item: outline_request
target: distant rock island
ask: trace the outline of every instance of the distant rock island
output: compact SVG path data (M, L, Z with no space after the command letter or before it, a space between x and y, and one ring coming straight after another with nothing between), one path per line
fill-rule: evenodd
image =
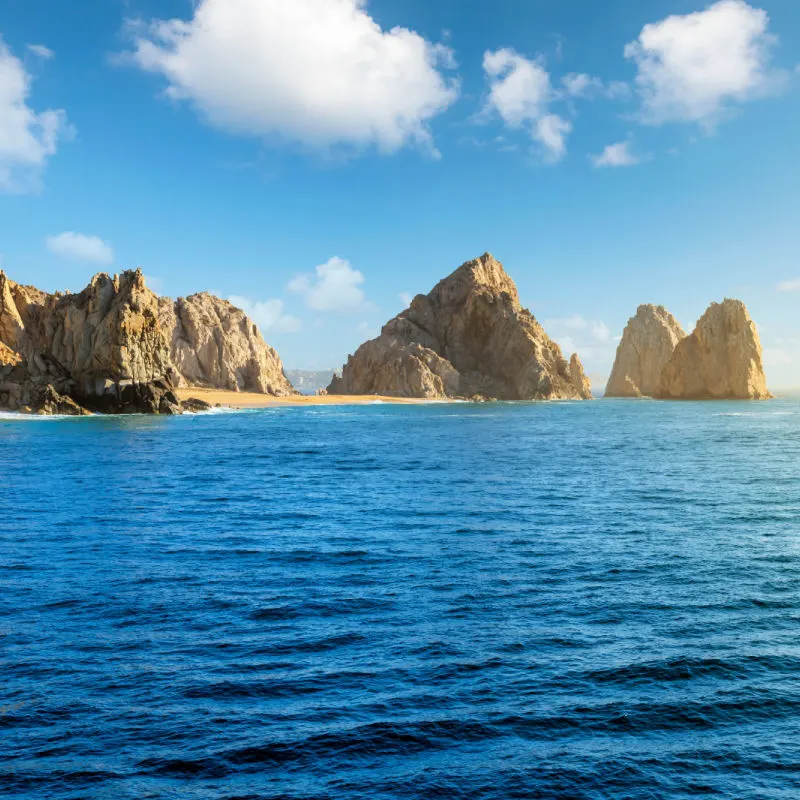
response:
M768 399L772 397L766 386L762 350L757 330L744 304L739 300L726 299L721 303L712 303L698 322L693 333L678 343L671 358L663 370L657 396L666 399Z
M278 395L293 394L277 354L264 341L256 325L230 303L205 293L174 301L158 297L146 287L141 269L113 276L98 273L81 293L50 293L13 282L0 270L0 408L43 413L83 414L92 411L111 413L151 413L174 414L207 406L203 402L190 400L181 405L173 389L185 386L257 391Z
M767 389L763 365L762 350L756 327L742 301L726 299L721 303L712 303L698 322L693 333L687 336L675 318L662 306L642 305L628 322L617 350L614 366L605 393L607 397L647 396L662 399L767 399L772 396Z
M398 397L522 400L547 399L590 399L591 389L580 361L574 353L568 362L558 345L550 339L532 314L521 306L516 286L499 261L488 253L464 264L437 284L427 296L417 295L408 308L384 326L379 337L361 345L327 389L330 394L376 394Z
M605 397L653 397L658 393L663 369L672 356L677 345L686 335L678 321L662 306L640 305L635 316L629 320L617 349L615 362L605 390Z
M49 293L13 282L0 269L0 409L48 414L127 413L177 414L210 407L200 399L179 400L176 390L188 387L257 393L279 397L296 395L276 351L265 342L255 323L231 303L205 292L174 300L153 294L140 269L115 275L97 274L80 293ZM590 399L591 387L576 353L568 361L531 313L521 306L516 286L499 261L488 253L457 268L427 295L417 295L406 310L385 324L379 336L361 345L327 387L330 395L517 400ZM743 303L728 299L710 305L689 337L664 306L641 305L624 330L606 390L607 397L652 397L662 399L769 399L758 332ZM308 392L326 373L297 373L293 377Z

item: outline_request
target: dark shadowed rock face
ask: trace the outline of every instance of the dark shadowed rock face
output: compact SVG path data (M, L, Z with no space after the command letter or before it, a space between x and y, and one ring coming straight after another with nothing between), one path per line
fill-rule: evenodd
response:
M672 356L663 369L657 396L666 399L768 399L772 397L767 388L760 342L756 327L743 302L726 298L722 303L712 303L698 322L694 331L677 345Z
M425 398L482 396L508 400L546 399L554 398L587 399L591 397L590 386L577 355L567 361L556 343L551 340L530 312L521 306L516 286L499 262L488 254L466 263L442 281L426 296L418 295L407 309L384 326L379 337L363 344L344 366L341 376L335 377L328 390L330 394L376 394Z
M639 306L636 315L629 320L617 349L615 362L605 390L605 397L654 397L658 392L663 368L672 356L677 345L686 335L678 321L662 306L647 304Z

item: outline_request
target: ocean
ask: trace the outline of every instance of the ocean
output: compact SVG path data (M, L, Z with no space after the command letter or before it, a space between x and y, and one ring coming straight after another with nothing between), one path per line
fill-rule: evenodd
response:
M609 400L582 403L385 405L283 408L177 417L0 418L0 795L23 799L148 798L280 800L576 798L598 800L715 797L753 800L800 797L800 399L765 403L673 403Z

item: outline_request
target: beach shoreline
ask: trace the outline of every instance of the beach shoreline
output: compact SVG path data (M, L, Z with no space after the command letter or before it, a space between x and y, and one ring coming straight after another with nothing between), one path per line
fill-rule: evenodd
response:
M202 400L214 406L218 405L232 408L249 409L279 406L316 406L339 405L362 405L378 402L396 404L419 404L431 402L424 398L405 398L374 395L293 395L276 397L268 394L231 391L198 387L184 387L175 391L181 402L191 398Z

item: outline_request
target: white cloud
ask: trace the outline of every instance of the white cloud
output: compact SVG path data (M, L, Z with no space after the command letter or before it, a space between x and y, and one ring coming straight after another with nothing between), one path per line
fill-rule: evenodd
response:
M63 135L66 128L66 116L63 110L34 111L27 103L30 92L31 76L27 73L21 60L15 57L0 36L0 191L19 192L34 190L38 187L41 173L49 157L56 153L59 136Z
M562 78L562 82L568 94L575 97L586 97L602 90L603 86L602 80L594 76L591 76L585 73L570 73Z
M548 105L552 96L552 90L549 73L540 63L525 58L512 49L505 48L497 51L487 51L484 55L483 66L490 83L490 89L487 105L497 111L503 120L512 127L518 127L528 121L537 119L546 114Z
M361 272L352 268L349 262L335 256L324 264L316 267L314 275L302 274L292 279L287 287L289 291L302 295L307 305L312 309L318 311L331 311L345 313L356 311L365 307L365 295L361 287L365 279Z
M234 133L279 138L319 150L342 144L359 148L375 145L383 152L391 153L412 142L434 152L428 122L451 105L458 95L458 85L440 70L455 67L452 51L442 45L432 44L417 33L398 26L385 32L367 13L365 0L199 0L191 21L172 19L134 27L133 63L145 70L161 74L168 80L167 95L176 100L189 100L211 124Z
M566 153L566 137L572 130L572 123L555 114L549 114L537 120L535 137L547 148L547 160L555 162L561 160Z
M587 99L598 97L604 97L610 99L627 99L631 93L630 85L621 81L612 81L607 84L598 77L583 73L568 73L561 81L567 94L572 97Z
M405 307L409 307L413 299L413 297L410 293L406 292L401 292L398 297Z
M566 154L566 137L572 129L572 123L550 112L550 104L556 98L549 74L540 61L529 60L509 47L498 50L485 52L483 63L484 71L489 82L489 94L483 112L486 116L496 112L509 128L527 127L533 140L542 147L545 160L552 163L559 161Z
M633 166L641 163L642 159L631 151L630 146L630 142L624 141L606 146L602 153L598 155L591 155L589 158L595 167L616 167Z
M114 256L112 248L100 238L96 236L72 232L64 232L57 235L47 237L46 246L52 253L71 260L108 265L113 262Z
M279 299L272 299L265 301L255 301L245 297L233 295L228 297L229 302L241 310L265 332L288 333L297 332L301 327L300 320L290 315L284 314L284 302Z
M46 60L52 60L55 56L55 52L46 46L41 44L28 44L27 47L34 55Z
M686 15L674 15L644 27L637 39L626 46L624 53L638 68L635 83L642 102L640 117L643 122L656 125L671 121L699 123L711 129L730 109L732 103L747 101L774 89L781 79L781 73L770 69L769 63L772 47L777 39L767 32L769 19L765 10L755 8L742 0L720 0L704 10Z
M800 292L800 278L785 281L778 284L776 288L780 292L786 293L795 292Z
M559 344L566 355L577 352L586 368L590 370L610 371L614 358L619 337L613 336L606 324L601 321L587 319L580 315L576 314L569 317L546 320L542 324L549 336Z

